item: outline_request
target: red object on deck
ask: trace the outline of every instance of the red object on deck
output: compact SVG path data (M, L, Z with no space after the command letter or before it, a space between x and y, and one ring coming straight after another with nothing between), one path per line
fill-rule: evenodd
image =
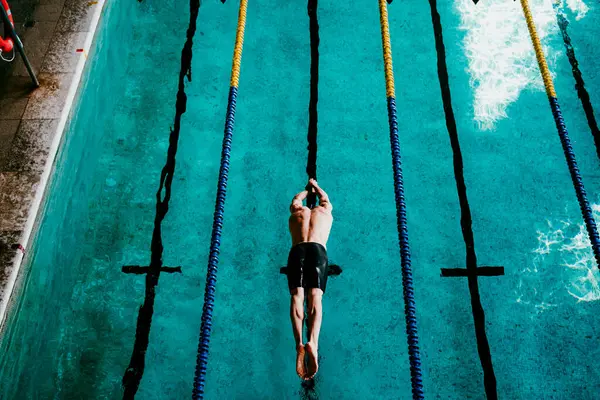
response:
M14 47L14 43L12 38L8 38L4 39L1 35L0 38L0 51L4 52L8 52L12 51ZM4 9L6 12L8 16L9 20L13 27L14 27L14 21L7 0L0 0Z

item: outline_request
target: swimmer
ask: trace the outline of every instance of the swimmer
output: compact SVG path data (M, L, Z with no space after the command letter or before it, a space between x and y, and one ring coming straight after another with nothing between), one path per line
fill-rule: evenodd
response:
M322 297L325 292L329 269L326 245L333 222L332 211L332 205L327 195L320 187L314 179L310 179L305 190L299 193L293 198L290 208L289 228L292 240L292 247L289 254L287 267L288 285L291 296L291 319L297 352L296 367L298 375L305 380L311 380L318 371L318 342L322 319ZM312 209L303 205L303 201L308 197L309 193L318 197L320 203ZM303 344L304 302L306 297L307 317L307 342Z

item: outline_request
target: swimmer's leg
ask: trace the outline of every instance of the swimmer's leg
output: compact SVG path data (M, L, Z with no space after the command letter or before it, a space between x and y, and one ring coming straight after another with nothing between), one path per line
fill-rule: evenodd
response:
M317 288L309 289L307 301L308 317L307 330L308 328L308 340L305 346L307 357L307 369L305 379L312 379L318 371L318 348L319 336L322 320L322 301L323 291Z
M304 289L301 287L291 289L291 298L290 315L296 347L297 356L296 363L297 374L303 379L307 371L304 364L305 350L302 340L302 333L304 317Z

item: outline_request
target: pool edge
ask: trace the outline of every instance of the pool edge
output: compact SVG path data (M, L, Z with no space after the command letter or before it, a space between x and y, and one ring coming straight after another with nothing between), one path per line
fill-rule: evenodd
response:
M47 157L37 181L32 184L35 190L31 203L26 210L25 222L21 233L16 242L10 244L14 254L9 256L9 261L3 267L6 280L0 283L3 287L0 288L0 336L4 333L7 313L11 305L15 303L13 296L23 261L26 252L43 204L44 197L54 168L54 164L66 126L78 92L87 62L87 56L94 41L98 26L106 1L102 0L88 2L87 7L95 6L88 25L83 28L87 29L82 47L77 46L76 52L78 56L77 63L72 74L61 71L53 75L71 75L66 96L59 115L57 119L58 123L49 146ZM79 29L74 29L76 25L86 18L85 13L77 14L63 10L56 25L64 24L68 27L63 30L55 29L52 35L52 41L61 39L67 33L85 33ZM21 123L26 120L26 115L29 110L42 110L46 107L50 108L57 101L55 97L49 96L36 97L31 94L21 117ZM54 54L55 57L67 59L72 56L73 46L67 46L62 53ZM43 68L39 76L52 75L52 72L46 74ZM0 172L4 181L6 174ZM30 122L37 119L31 117ZM24 203L27 199L22 199ZM72 30L69 26L73 26Z

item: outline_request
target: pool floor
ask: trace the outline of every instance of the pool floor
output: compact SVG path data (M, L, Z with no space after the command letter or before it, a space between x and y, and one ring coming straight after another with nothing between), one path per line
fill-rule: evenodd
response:
M389 7L399 124L425 393L427 399L486 399L467 278L441 276L441 268L466 268L466 256L453 156L437 64L445 61L460 148L478 266L503 266L505 275L479 277L479 291L499 399L595 399L600 389L598 334L598 275L519 3L501 0L431 2L393 2ZM411 395L378 8L375 1L360 0L348 3L319 2L318 178L334 203L334 224L328 247L330 261L343 266L343 274L328 281L320 348L320 369L313 389L305 390L296 375L286 279L278 270L286 262L290 244L287 222L289 201L306 183L310 58L309 22L305 3L249 3L219 267L206 390L208 399L409 399ZM17 296L0 343L0 398L111 399L126 398L122 382L134 350L140 306L149 299L147 274L123 273L122 266L149 266L160 174L165 162L174 113L182 49L189 18L189 5L184 2L147 0L107 3L79 97L67 130L33 247L26 260ZM183 115L168 213L161 225L163 266L181 267L181 272L162 272L155 289L144 369L136 395L140 400L190 397L195 366L238 6L238 2L202 2L193 48L192 80L186 84L187 112ZM600 217L600 165L588 119L580 100L556 12L550 0L530 0L590 201ZM574 0L560 6L592 107L600 107L599 51L593 40L600 34L600 3ZM435 29L442 29L445 59L436 47Z

